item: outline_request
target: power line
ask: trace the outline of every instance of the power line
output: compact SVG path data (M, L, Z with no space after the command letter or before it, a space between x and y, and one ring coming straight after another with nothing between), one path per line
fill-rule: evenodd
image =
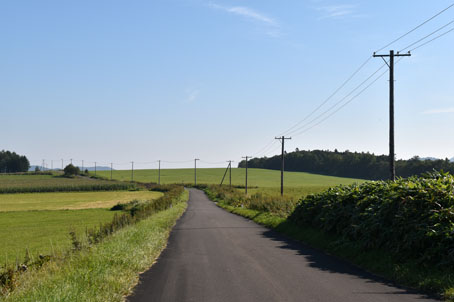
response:
M337 102L329 107L329 108L308 122L294 130L286 134L288 135L292 135L296 132L308 126L314 122L315 122L320 118L335 108L356 91L368 81L376 74L387 65L385 64L384 64L380 67L370 75L363 81L352 90L345 96ZM342 105L342 107L344 106L346 105Z
M307 132L308 131L315 127L319 125L332 116L363 93L381 78L389 71L387 70L382 73L364 88L345 103L323 119L321 120L317 123L307 128L302 131L295 134L293 134L293 136L297 136ZM400 62L401 58L397 60L395 64L397 64Z
M372 58L373 57L370 57L362 63L342 84L316 108L304 118L298 122L296 124L285 131L281 133L281 135L286 134L286 135L290 132L294 130L291 130L298 126L309 118L331 99L343 88L350 82L355 75L361 71L364 67Z
M378 52L384 49L398 41L408 35L421 27L432 20L440 15L449 9L454 6L454 3L453 3L447 7L428 19L417 26L406 33L402 35L396 39L387 44L381 48L375 51L376 52Z
M270 144L269 144L267 148L263 149L263 151L262 152L253 154L252 157L257 157L259 155L268 153L277 143L277 141L276 140L272 140L274 141Z
M451 29L443 33L428 41L416 47L409 51L413 51L430 43L439 38L440 38L445 35L453 31L454 29L454 28Z
M443 29L453 23L454 23L454 20L452 20L452 21L439 28L431 33L427 35L422 38L411 44L399 51L400 52L401 52L415 45L429 37Z

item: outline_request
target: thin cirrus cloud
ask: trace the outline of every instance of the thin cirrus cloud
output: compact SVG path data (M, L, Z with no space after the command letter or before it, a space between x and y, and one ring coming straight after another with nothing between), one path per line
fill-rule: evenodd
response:
M428 110L423 112L423 114L429 115L434 114L441 114L450 113L454 113L454 107L449 107L451 108L438 109Z
M197 89L186 90L186 98L184 99L184 103L191 103L195 101L199 95L200 91Z
M271 29L267 31L268 35L275 37L280 36L280 32L279 30L280 26L278 22L274 19L262 13L248 7L242 6L225 6L214 3L209 3L209 7L220 10L239 16L258 22L269 27Z
M353 5L343 4L345 5L329 5L316 7L316 10L321 12L322 14L321 18L319 19L336 18L353 17L357 17L361 16L356 12L356 7L357 6Z

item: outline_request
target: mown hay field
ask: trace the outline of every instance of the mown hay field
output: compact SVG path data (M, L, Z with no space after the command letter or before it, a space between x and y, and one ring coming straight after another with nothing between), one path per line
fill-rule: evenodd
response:
M95 208L110 208L118 203L125 203L134 199L143 200L148 200L155 199L163 195L164 193L148 191L109 191L105 192L62 192L40 193L27 193L5 194L0 195L0 212L39 210L65 210L63 209L75 210Z

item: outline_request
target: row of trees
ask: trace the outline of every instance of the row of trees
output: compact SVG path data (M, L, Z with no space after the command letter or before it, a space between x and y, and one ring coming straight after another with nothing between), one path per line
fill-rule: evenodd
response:
M21 156L13 152L3 150L1 151L0 152L0 173L8 173L23 172L27 172L30 166L29 160L24 156Z
M389 178L389 157L385 155L376 155L369 153L349 152L348 150L344 152L319 150L307 151L301 151L297 149L295 152L290 152L285 155L285 171L294 171L305 172L335 176L357 178L373 180L381 180ZM454 164L447 159L441 160L423 160L416 156L408 160L400 160L396 161L396 175L402 177L408 177L413 175L417 175L434 170L442 170L447 172L454 173ZM248 166L252 168L258 168L280 170L281 166L281 156L275 156L270 158L256 158L248 161ZM238 167L245 167L245 161L241 161Z

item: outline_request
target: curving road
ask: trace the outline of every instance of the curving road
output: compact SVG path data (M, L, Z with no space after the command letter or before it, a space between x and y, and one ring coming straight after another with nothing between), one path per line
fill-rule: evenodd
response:
M171 234L168 245L152 268L141 275L140 282L128 300L132 302L159 301L249 301L331 301L335 302L374 301L436 301L434 300L398 287L339 260L284 237L275 232L260 226L246 219L229 213L219 208L199 190L191 189L188 209L177 223Z

